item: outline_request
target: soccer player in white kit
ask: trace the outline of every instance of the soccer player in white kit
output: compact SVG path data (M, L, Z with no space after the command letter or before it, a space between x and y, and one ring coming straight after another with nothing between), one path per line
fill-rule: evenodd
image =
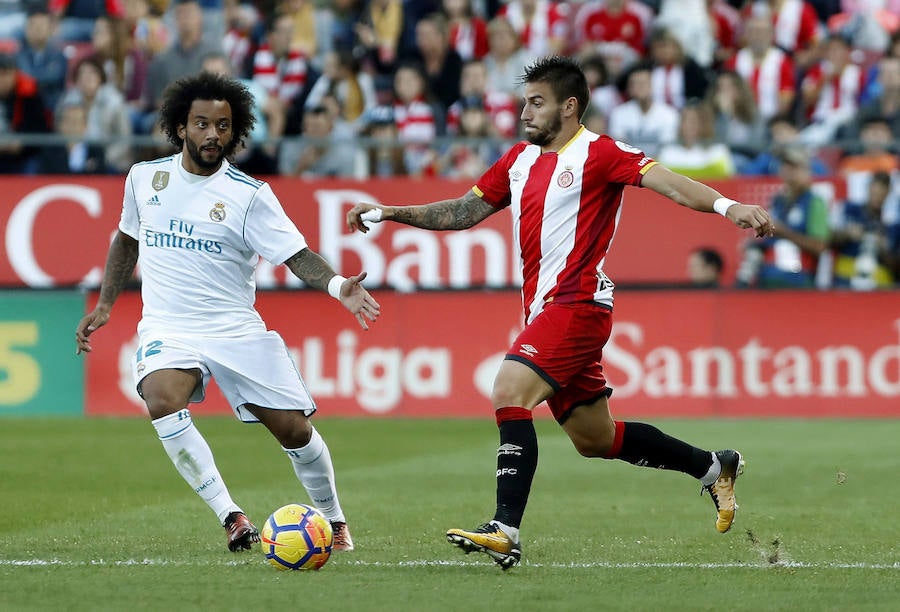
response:
M736 450L707 451L667 435L650 424L612 420L608 399L612 390L607 386L601 364L602 350L611 332L614 285L602 269L617 226L626 184L650 188L689 208L704 212L718 212L739 227L753 230L757 236L772 235L772 222L764 208L730 201L710 187L674 173L630 145L588 131L579 123L590 98L586 78L577 63L565 57L548 57L527 68L522 116L527 141L516 144L489 169L469 192L459 198L417 206L388 206L360 203L346 214L350 230L369 231L366 222L392 221L432 230L468 229L504 207L510 207L522 264L525 328L513 342L495 378L491 399L500 433L496 470L497 492L494 519L472 530L449 529L446 539L466 552L483 551L506 570L520 561L519 529L537 464L538 448L531 411L544 400L580 455L622 460L636 465L684 472L698 479L716 506L716 530L724 533L731 528L735 510L734 484L744 462Z
M108 321L114 303L140 260L143 309L138 329L139 346L132 363L136 382L163 447L182 476L215 513L226 530L228 549L237 552L260 540L258 531L231 497L207 444L193 423L187 404L201 401L212 376L242 422L263 422L282 446L314 505L329 519L335 531L334 550L353 550L353 544L336 490L329 448L308 419L317 409L278 332L269 331L254 307L255 291L254 271L260 255L272 263L283 263L306 284L327 291L344 305L365 329L380 314L380 306L360 284L366 273L346 278L338 275L319 255L309 249L303 235L285 213L269 185L240 171L226 160L250 132L254 122L251 94L239 82L206 72L176 81L166 92L160 115L161 128L180 153L133 166L126 178L121 219L109 252L96 308L79 322L76 332L77 353L91 351L90 335Z

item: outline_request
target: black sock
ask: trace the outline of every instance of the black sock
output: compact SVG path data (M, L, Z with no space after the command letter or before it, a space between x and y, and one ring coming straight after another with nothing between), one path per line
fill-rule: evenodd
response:
M496 415L500 433L500 446L497 453L497 491L496 495L497 507L494 519L506 525L519 528L529 494L538 459L538 445L531 412L520 407L505 407L498 410Z
M614 446L609 458L619 459L636 465L684 472L699 479L706 475L712 463L711 452L697 448L664 433L655 427L646 423L616 421L616 440L619 444Z

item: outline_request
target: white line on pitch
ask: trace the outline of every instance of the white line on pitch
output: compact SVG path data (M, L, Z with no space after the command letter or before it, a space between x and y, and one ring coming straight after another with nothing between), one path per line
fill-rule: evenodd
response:
M790 561L771 563L739 563L642 562L620 563L599 561L580 563L538 563L524 562L523 567L562 569L753 569L785 568L798 569L847 569L900 570L900 563L834 562L813 563ZM87 567L94 566L109 567L132 566L240 566L254 563L253 559L220 561L210 559L205 561L197 559L188 561L146 558L148 559L99 559L80 561L57 559L0 559L0 566L27 567L59 566L66 567ZM399 561L368 561L360 560L350 561L347 565L390 568L407 567L474 567L488 565L489 561L478 562L473 561L428 560L427 559Z

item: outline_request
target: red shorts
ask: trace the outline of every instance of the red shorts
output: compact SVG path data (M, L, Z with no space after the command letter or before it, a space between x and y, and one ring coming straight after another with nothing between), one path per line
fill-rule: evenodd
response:
M562 424L573 409L579 405L591 403L601 397L610 395L612 391L607 385L600 362L603 348L610 336L612 321L611 311L594 303L571 303L567 304L548 304L540 314L520 333L511 346L505 358L521 362L531 368L552 387L555 393L547 402L555 419Z

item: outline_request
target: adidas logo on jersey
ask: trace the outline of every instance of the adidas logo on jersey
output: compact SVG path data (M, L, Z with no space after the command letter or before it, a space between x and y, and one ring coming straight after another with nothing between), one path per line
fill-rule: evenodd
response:
M146 203L149 207L153 205L157 206L161 205L161 201L159 199L157 195L153 195L150 199L148 199Z

